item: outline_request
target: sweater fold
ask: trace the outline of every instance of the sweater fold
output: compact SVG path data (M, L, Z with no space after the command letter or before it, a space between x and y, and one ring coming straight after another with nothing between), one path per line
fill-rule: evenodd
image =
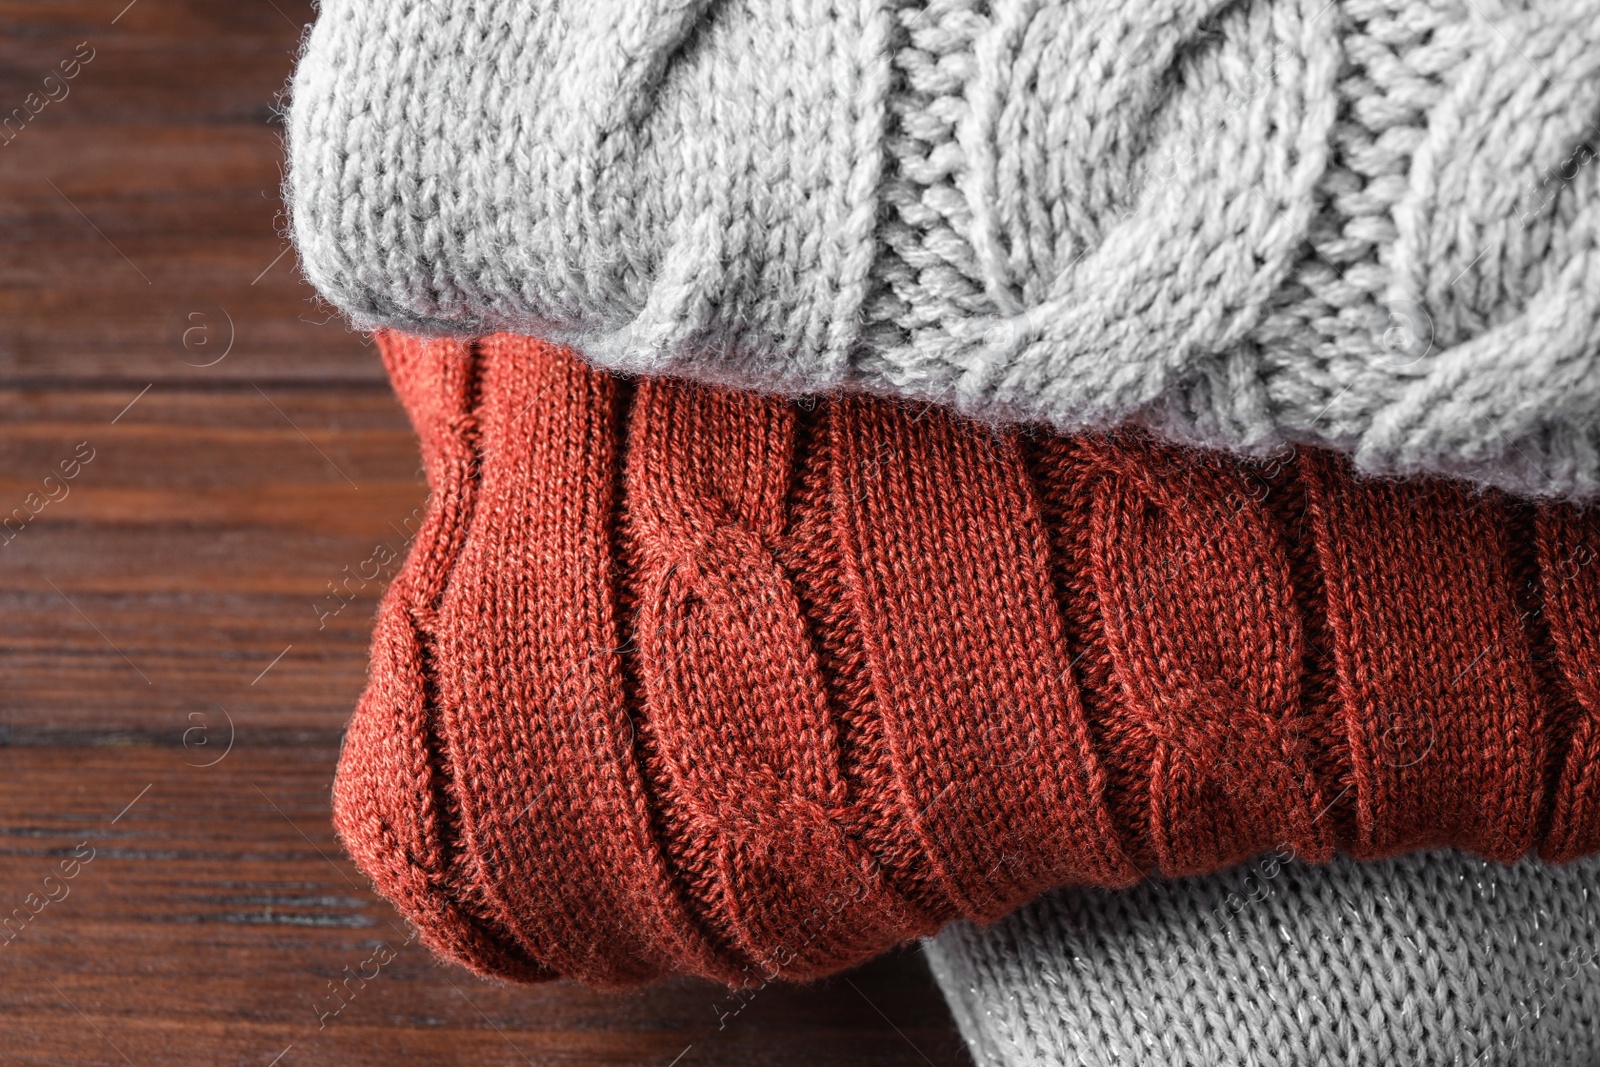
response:
M1533 851L1555 862L1600 851L1600 774L1594 773L1600 537L1594 514L1565 505L1533 506L1439 481L1393 482L1356 477L1343 457L1307 449L1253 462L1167 445L1137 433L1056 437L994 432L937 411L855 396L800 403L667 380L623 381L589 368L571 350L503 333L467 343L380 334L380 347L419 435L432 494L417 543L380 609L371 680L350 727L335 788L336 825L354 858L438 950L480 971L523 981L558 975L614 986L685 971L733 984L830 974L960 917L993 921L1054 886L1128 886L1146 876L1212 872L1276 848L1316 862L1452 846L1508 863Z
M479 2L323 0L291 87L288 193L299 256L312 283L359 325L466 338L505 329L567 342L597 367L796 395L847 390L938 403L995 424L1039 423L1067 433L1141 425L1169 439L1262 456L1287 442L1344 451L1367 473L1448 474L1534 498L1587 498L1600 486L1600 0L847 0L560 0Z

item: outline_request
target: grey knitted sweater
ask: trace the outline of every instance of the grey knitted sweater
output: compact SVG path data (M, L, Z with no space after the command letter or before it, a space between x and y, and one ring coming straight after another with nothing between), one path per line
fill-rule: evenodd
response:
M1369 472L1443 471L1534 495L1591 495L1600 483L1600 0L477 0L324 0L293 82L289 124L294 234L309 278L360 325L459 335L508 328L570 342L600 366L789 392L857 389L949 404L985 420L1039 420L1065 431L1136 420L1181 439L1257 452L1297 441L1351 450Z
M1549 868L1529 861L1510 868L1449 854L1417 854L1397 860L1312 867L1271 857L1226 874L1111 891L1061 891L986 929L959 922L926 946L931 964L980 1067L1593 1067L1600 1062L1600 859Z

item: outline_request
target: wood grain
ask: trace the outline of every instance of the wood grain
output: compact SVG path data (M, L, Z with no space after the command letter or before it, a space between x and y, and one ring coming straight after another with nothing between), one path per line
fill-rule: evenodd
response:
M340 733L363 679L371 614L385 578L348 580L380 545L403 549L424 494L414 440L368 340L347 330L302 281L283 234L281 125L276 110L310 6L285 0L0 0L0 117L10 112L83 42L95 50L63 99L50 103L0 147L0 757L0 1063L96 1065L637 1064L962 1064L970 1062L917 953L908 950L816 987L767 987L737 1002L707 983L677 980L625 995L595 993L565 982L528 990L484 981L433 959L341 853L329 825L329 789Z

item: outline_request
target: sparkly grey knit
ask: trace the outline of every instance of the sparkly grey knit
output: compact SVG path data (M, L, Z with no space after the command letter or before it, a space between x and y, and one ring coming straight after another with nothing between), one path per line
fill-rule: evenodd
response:
M1393 1067L1593 1067L1600 1062L1600 859L1551 868L1528 861L1511 868L1442 852L1368 864L1343 859L1321 868L1271 857L1221 875L1142 885L1126 891L1060 891L987 928L959 922L925 945L930 962L980 1067Z
M465 335L507 328L568 341L604 367L790 392L856 389L942 402L987 420L1040 420L1064 431L1137 420L1182 439L1260 452L1290 440L1347 449L1371 472L1445 471L1535 495L1588 495L1600 491L1600 112L1600 0L629 0L324 0L292 85L289 133L294 234L311 281L360 325Z

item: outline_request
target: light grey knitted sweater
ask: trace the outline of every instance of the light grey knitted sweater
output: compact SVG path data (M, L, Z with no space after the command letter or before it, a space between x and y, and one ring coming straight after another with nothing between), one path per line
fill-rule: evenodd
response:
M602 367L791 392L852 388L950 404L984 420L1038 420L1068 431L1135 419L1181 439L1259 452L1287 441L1337 446L1371 472L1442 471L1536 495L1594 495L1600 483L1600 0L476 0L324 0L293 82L289 129L294 234L309 278L360 325L459 335L509 328L571 342Z
M1528 862L1509 868L1451 854L1416 854L1376 864L1341 860L1326 868L1268 859L1219 876L1145 884L1127 891L1061 891L986 929L959 922L926 945L931 964L980 1067L1593 1067L1600 1062L1600 859L1551 868Z

